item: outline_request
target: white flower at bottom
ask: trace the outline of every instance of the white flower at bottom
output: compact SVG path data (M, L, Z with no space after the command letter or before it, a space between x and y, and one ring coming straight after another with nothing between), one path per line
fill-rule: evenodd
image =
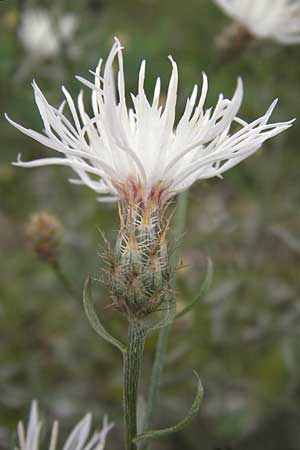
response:
M300 0L214 0L226 14L236 20L246 28L251 34L260 38L270 38L282 44L292 44L300 42Z
M24 47L34 60L53 57L58 55L61 49L62 45L69 44L72 40L76 30L78 27L78 19L74 14L68 13L56 19L50 15L49 11L42 9L26 9L22 14L20 26L18 32L19 37ZM67 49L72 52L71 48Z
M83 418L75 427L70 434L62 448L62 450L103 450L105 445L106 437L113 425L114 424L108 424L106 416L105 419L104 417L102 430L94 433L90 438L90 432L92 416L89 412ZM32 401L26 433L22 422L19 422L18 427L18 450L39 450L40 446L40 435L42 423L39 419L38 406L36 401ZM58 422L54 422L52 429L49 446L49 450L56 450L58 434Z
M197 84L187 101L184 112L176 127L174 126L177 95L178 75L177 65L171 57L172 71L164 109L160 104L160 78L157 79L152 101L148 99L144 91L145 60L140 67L137 96L131 93L133 108L128 110L125 98L125 87L122 48L117 38L110 52L103 71L101 59L96 69L94 83L77 77L92 90L92 104L93 114L90 118L85 109L82 91L78 96L77 109L67 89L62 88L66 101L57 109L49 104L34 81L33 86L35 98L44 126L44 134L25 128L8 118L9 122L22 132L58 153L59 157L44 158L26 162L21 161L20 155L15 165L26 167L33 167L51 165L59 165L70 166L79 178L70 180L72 183L86 185L101 195L103 200L120 198L124 201L138 203L142 205L150 201L160 205L178 193L187 189L197 180L220 176L226 171L257 151L265 141L290 127L293 121L278 123L268 123L276 102L274 102L263 116L250 123L236 117L242 101L243 93L242 80L238 80L237 87L232 99L227 99L221 94L215 108L204 109L208 86L207 76L203 75L202 91L199 97ZM113 64L116 57L118 62L118 75L116 83L113 71ZM66 102L72 117L71 122L63 112ZM233 122L239 128L236 132L230 132Z

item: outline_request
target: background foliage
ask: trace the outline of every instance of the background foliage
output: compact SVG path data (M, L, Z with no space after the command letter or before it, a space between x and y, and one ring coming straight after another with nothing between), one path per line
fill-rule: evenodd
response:
M194 186L190 192L186 233L181 242L181 254L185 268L178 273L178 303L180 308L197 293L208 255L214 260L215 276L210 293L194 312L175 324L171 337L168 361L164 376L157 421L161 425L170 425L183 416L191 401L194 385L192 369L198 369L205 387L205 399L199 416L187 430L172 438L157 443L156 449L211 449L218 448L278 450L300 448L299 317L300 214L299 149L300 129L297 123L292 129L269 142L252 158L225 175L224 180L210 180ZM85 319L81 304L81 290L87 274L97 276L101 264L99 227L113 240L117 223L116 206L96 204L93 192L66 183L70 172L65 168L19 169L10 165L20 150L26 160L47 153L41 146L20 134L2 119L0 123L1 149L0 182L0 244L1 250L0 303L0 449L12 448L16 420L25 416L31 399L37 397L49 418L63 418L66 428L87 410L92 410L99 421L105 411L117 425L106 448L120 448L121 426L121 363L118 353L96 337ZM196 80L201 83L201 70L206 71L210 81L209 106L214 104L220 91L231 97L238 74L243 77L246 92L240 116L250 121L264 113L274 97L281 97L273 120L287 120L300 114L300 46L283 47L271 42L255 42L239 55L224 57L215 46L215 39L229 22L210 0L121 0L25 1L7 0L0 3L0 109L32 129L40 129L41 125L33 100L30 82L35 77L50 103L58 104L63 97L59 87L63 84L75 95L81 87L72 74L85 75L109 49L116 34L126 47L125 65L128 92L136 90L138 65L143 57L148 59L146 87L151 93L156 75L161 74L165 91L171 67L166 57L170 52L180 66L179 113ZM74 12L81 22L73 40L77 50L75 58L69 58L63 51L56 57L32 63L18 38L17 32L23 11L28 7L44 7L58 16L64 12ZM67 293L51 267L37 259L30 248L24 230L30 214L45 209L58 217L65 229L61 261L64 272L74 285L77 293L74 298ZM116 335L125 335L125 323L111 309L104 309L108 302L107 292L98 284L95 291L99 310ZM147 343L144 376L145 392L155 343L155 335Z

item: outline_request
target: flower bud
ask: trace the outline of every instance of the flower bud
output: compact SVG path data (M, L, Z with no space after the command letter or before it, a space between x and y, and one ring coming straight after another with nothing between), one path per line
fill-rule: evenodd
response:
M47 212L39 212L32 215L26 227L26 234L34 251L38 256L41 259L51 264L57 263L60 251L63 231L63 227L57 218Z

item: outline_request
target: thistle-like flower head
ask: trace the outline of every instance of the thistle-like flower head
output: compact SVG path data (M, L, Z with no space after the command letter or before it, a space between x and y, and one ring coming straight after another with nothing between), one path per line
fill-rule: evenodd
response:
M91 117L86 113L82 92L78 95L77 108L68 91L62 87L66 101L57 109L49 104L34 81L33 86L35 98L44 126L44 135L26 128L8 119L17 129L58 153L58 157L49 157L26 162L21 161L20 155L15 165L26 167L33 167L51 165L70 166L79 178L70 180L74 183L86 185L98 193L103 200L112 199L121 199L127 203L133 204L161 206L176 194L187 189L197 180L220 176L226 171L257 151L265 141L290 127L293 121L278 123L268 123L276 102L272 104L263 116L250 123L236 117L242 101L243 93L242 80L238 80L237 87L232 99L227 99L220 95L217 104L214 108L204 109L208 86L207 76L203 75L202 89L199 96L197 84L187 102L182 116L175 127L175 112L177 96L178 70L175 61L170 57L172 70L164 108L160 104L161 83L158 77L151 100L145 95L144 86L146 63L142 61L139 74L137 95L131 95L133 109L127 108L125 89L122 48L117 38L104 66L101 59L94 73L95 78L93 83L80 77L76 77L92 90L91 100L93 113ZM63 112L66 102L73 120L71 122ZM116 59L118 64L117 81L114 76L113 64ZM232 122L238 125L238 131L231 133Z
M300 4L299 0L214 0L223 10L227 14L242 25L253 35L259 38L269 38L283 44L292 44L300 42Z
M103 450L105 445L106 437L113 425L108 423L106 417L104 417L102 430L95 432L90 438L90 433L92 417L90 413L88 413L83 418L75 427L70 434L61 450ZM18 450L39 450L40 446L40 435L42 423L39 418L38 406L36 401L32 401L28 424L26 432L25 431L23 423L19 421L18 428ZM51 436L49 446L49 450L56 450L57 446L58 430L58 422L54 422L51 433Z

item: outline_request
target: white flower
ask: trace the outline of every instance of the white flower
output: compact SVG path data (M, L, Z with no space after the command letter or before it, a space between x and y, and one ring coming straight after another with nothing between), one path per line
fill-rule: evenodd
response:
M103 450L105 445L106 437L113 425L114 424L108 424L106 416L105 419L104 417L102 430L94 433L91 437L89 437L92 417L89 412L75 427L70 434L62 448L62 450ZM40 435L42 423L39 419L38 406L36 401L33 401L31 405L30 414L26 434L22 422L19 422L18 427L18 442L19 448L16 450L39 450L40 446ZM53 425L48 450L56 450L58 434L58 423L56 420Z
M236 90L231 100L227 99L221 94L215 108L203 109L208 87L207 77L203 75L202 91L199 97L197 85L194 88L191 97L187 99L185 110L175 129L174 127L178 77L177 65L171 57L172 71L168 89L165 107L160 106L160 78L157 79L152 100L148 99L144 91L145 61L141 63L137 95L131 94L134 109L128 109L126 104L122 49L117 39L108 56L103 72L101 59L96 69L94 83L78 77L85 84L92 89L92 102L93 116L89 117L85 110L82 91L78 97L77 103L79 114L69 92L63 87L65 102L57 109L49 104L34 81L33 86L36 103L44 124L44 134L25 128L8 118L9 122L22 132L58 153L59 157L42 158L28 162L22 162L19 156L15 166L32 167L51 165L62 165L71 167L78 177L73 183L86 185L103 196L104 200L118 198L128 201L140 202L155 201L160 205L174 195L189 188L197 180L218 176L257 151L265 141L290 127L293 121L278 123L267 123L277 102L275 100L263 116L250 123L236 117L242 101L243 93L242 82L239 78ZM115 82L112 65L116 57L119 65L117 87ZM73 120L72 123L63 112L66 101ZM240 129L233 133L229 132L233 121Z
M20 27L18 33L20 39L24 47L34 60L38 60L46 58L50 58L58 55L62 45L71 41L78 26L78 19L73 13L66 14L57 19L57 20L49 14L46 10L40 9L27 9L22 15Z
M300 42L300 0L213 0L220 6L224 12L244 26L251 34L260 38L270 38L282 44L291 44Z

